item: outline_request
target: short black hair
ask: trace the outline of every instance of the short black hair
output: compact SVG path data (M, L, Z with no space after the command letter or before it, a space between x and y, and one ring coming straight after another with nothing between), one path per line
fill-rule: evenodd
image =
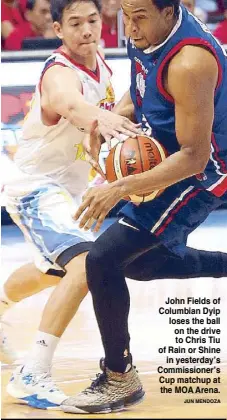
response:
M99 13L101 13L101 1L99 0L51 0L51 13L53 21L54 22L56 21L60 23L62 20L63 13L65 9L69 8L73 3L80 2L93 2L96 7Z
M27 0L26 5L26 9L31 10L33 10L35 6L36 0Z
M26 9L31 10L33 10L35 6L36 2L36 0L27 0L26 5ZM50 1L48 0L47 0L48 2Z
M180 5L180 0L152 0L154 5L160 10L163 10L164 8L173 6L174 8L174 15L177 16L179 15Z

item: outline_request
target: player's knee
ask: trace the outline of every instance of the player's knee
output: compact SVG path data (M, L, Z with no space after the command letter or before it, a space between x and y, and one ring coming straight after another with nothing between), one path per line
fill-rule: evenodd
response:
M89 252L86 259L86 269L89 270L91 269L104 270L108 267L109 267L110 259L111 259L110 254L107 249L103 249L105 248L95 245Z
M104 274L110 270L110 260L108 252L105 249L98 246L94 246L89 252L88 256L87 254L86 263L87 279L89 290L95 282L95 284L96 284L103 279L103 274ZM94 282L91 280L94 279Z
M85 261L86 255L80 255L71 260L65 267L67 275L63 278L63 281L80 291L85 293L86 294L88 290L86 274L85 265Z
M76 289L76 293L82 298L86 296L88 292L88 285L86 277L86 276L85 272L83 276L80 276L75 279L74 280L73 284L73 288Z
M72 295L76 295L78 299L83 299L86 295L88 292L88 286L86 276L85 268L84 266L84 270L78 270L74 271L68 270L66 276L60 281L62 281L65 287Z
M81 271L77 272L76 275L73 276L72 283L78 288L82 290L87 290L87 279L86 277L85 266L83 271Z

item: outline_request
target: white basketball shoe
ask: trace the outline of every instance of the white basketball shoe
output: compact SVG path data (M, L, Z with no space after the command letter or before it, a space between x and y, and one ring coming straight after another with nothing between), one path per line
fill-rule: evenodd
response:
M60 409L60 405L64 400L68 398L61 390L59 390L52 380L50 371L43 373L32 373L23 372L24 366L18 366L13 373L9 383L8 384L6 389L9 395L16 398L32 407L40 409Z

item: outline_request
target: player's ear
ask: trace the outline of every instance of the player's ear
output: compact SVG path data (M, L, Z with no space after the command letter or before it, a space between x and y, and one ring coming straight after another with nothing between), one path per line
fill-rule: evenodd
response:
M61 26L59 22L55 21L53 24L53 26L55 33L58 38L62 40L63 38L63 36Z
M174 13L174 7L172 6L168 7L166 7L163 9L164 15L164 17L168 20L172 20Z

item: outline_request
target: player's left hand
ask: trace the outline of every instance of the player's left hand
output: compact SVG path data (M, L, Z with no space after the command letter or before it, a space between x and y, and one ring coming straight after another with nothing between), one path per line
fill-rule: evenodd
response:
M93 229L94 232L98 232L106 216L113 207L123 198L122 193L120 188L113 184L103 184L103 185L96 187L91 188L84 194L82 202L74 217L77 221L84 212L79 224L79 227L88 230L95 224L95 226Z

